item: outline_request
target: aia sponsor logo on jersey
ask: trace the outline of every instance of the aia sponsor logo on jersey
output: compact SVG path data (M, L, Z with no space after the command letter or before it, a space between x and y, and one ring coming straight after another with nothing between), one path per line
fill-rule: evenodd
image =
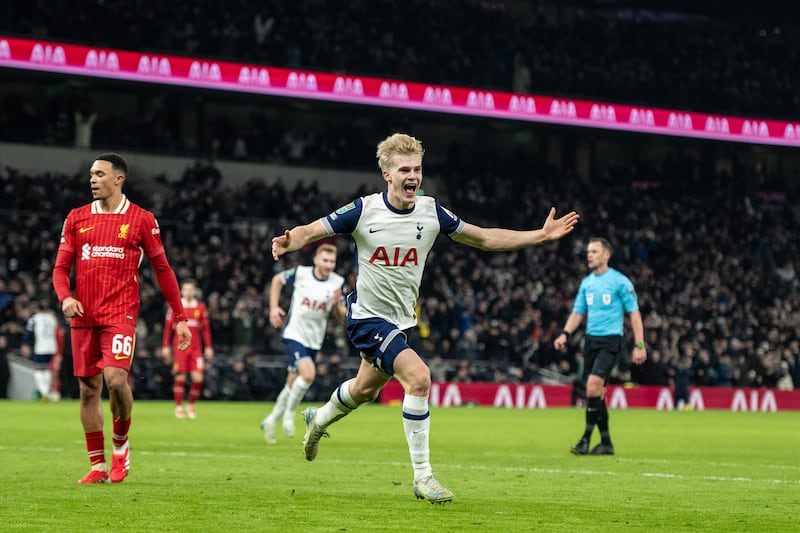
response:
M404 252L398 247L387 250L384 246L380 246L375 249L368 262L385 266L406 266L408 265L419 266L417 249L413 247Z
M306 307L314 311L328 311L328 302L324 301L320 302L310 299L306 297L301 300L299 304L303 307Z

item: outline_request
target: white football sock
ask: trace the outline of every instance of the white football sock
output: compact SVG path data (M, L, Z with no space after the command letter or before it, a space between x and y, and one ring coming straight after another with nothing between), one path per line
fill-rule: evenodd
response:
M34 370L34 380L37 388L42 398L47 398L52 384L52 373L48 370Z
M298 376L294 381L291 388L283 415L283 420L294 420L296 408L302 400L311 385L312 384L306 382L302 377Z
M406 436L413 468L415 481L432 473L430 461L429 436L430 432L430 416L427 397L413 396L405 394L402 408L404 432Z
M324 428L347 415L358 407L358 405L351 396L349 390L349 385L355 379L353 378L339 385L332 393L329 401L317 411L315 420L317 425Z
M288 385L285 385L277 397L275 406L266 419L269 422L274 424L277 420L281 418L284 414L290 393L290 389Z

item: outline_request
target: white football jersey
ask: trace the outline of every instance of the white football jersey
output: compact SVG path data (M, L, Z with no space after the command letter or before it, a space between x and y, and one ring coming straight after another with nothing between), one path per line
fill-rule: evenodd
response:
M293 287L291 302L282 337L296 341L308 348L319 350L322 346L325 336L328 317L335 306L341 302L341 292L345 279L333 271L326 280L316 278L313 266L299 266L282 272L282 278L284 285L289 285Z
M54 314L49 312L35 312L29 319L26 325L26 332L32 339L32 350L34 354L41 355L54 355L58 350L56 333L58 327L58 323Z
M419 196L413 208L403 211L397 210L390 205L384 191L360 198L340 208L321 220L329 234L351 233L356 244L358 258L357 299L353 303L351 298L350 316L355 319L378 317L392 322L400 329L406 329L417 325L415 309L426 259L439 233L445 233L451 236L456 235L463 231L464 223L456 215L440 206L433 197Z

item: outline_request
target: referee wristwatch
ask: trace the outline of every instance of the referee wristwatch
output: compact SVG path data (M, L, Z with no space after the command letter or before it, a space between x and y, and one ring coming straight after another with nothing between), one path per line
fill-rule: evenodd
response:
M645 347L645 343L643 342L639 342L634 344L635 348L642 349L646 348Z

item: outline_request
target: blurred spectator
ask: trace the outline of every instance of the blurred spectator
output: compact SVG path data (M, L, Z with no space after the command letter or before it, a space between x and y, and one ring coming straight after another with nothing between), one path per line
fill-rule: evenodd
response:
M7 398L7 390L10 377L10 373L9 364L6 356L9 352L8 345L8 341L6 336L0 333L0 398Z
M505 185L519 191L514 210L501 195L474 195L484 185L464 186L462 169L478 163L458 152L434 178L450 206L479 222L490 213L506 225L520 227L548 205L570 202L580 206L584 219L600 221L619 248L618 265L636 282L651 352L658 351L663 365L675 367L681 355L691 358L691 383L730 386L775 386L784 375L782 361L797 387L800 328L800 280L774 274L773 264L798 266L800 246L793 237L800 229L794 206L800 202L792 176L772 173L765 185L753 187L749 167L718 173L703 170L704 181L713 184L701 194L685 195L693 157L672 153L659 162L615 162L593 172L591 189L567 171L531 162L521 171L502 158L494 163L503 172ZM562 359L574 361L580 347L575 345L565 357L552 351L552 338L571 308L571 300L584 265L574 261L594 228L580 226L567 242L545 245L533 251L507 253L504 259L444 242L431 257L419 304L420 316L429 321L425 350L448 361L448 380L496 379L494 371L486 371L491 360L499 377L536 383L542 371L560 372ZM309 212L332 212L342 200L309 182L289 188L279 180L268 183L256 180L233 188L210 162L201 159L175 181L165 180L168 193L155 197L138 190L130 191L142 205L153 205L161 223L163 238L179 278L195 277L206 297L216 352L276 354L281 342L266 326L265 287L274 272L292 265L273 263L268 239ZM48 279L63 214L84 200L74 192L84 177L55 172L35 176L6 167L0 174L0 332L6 336L11 350L18 350L31 303L51 294ZM165 308L148 268L141 276L142 305L139 349L153 349ZM649 366L632 377L638 383L663 382L663 366ZM352 275L352 243L341 244L340 274ZM334 330L331 350L351 361L357 356ZM783 200L765 199L758 193L765 187L785 193ZM645 171L654 185L645 191L634 185ZM645 262L632 246L644 241L650 250ZM327 360L329 375L341 371ZM267 212L271 219L252 217Z
M691 371L692 359L688 356L683 356L679 361L677 366L674 369L673 383L674 389L673 395L674 407L677 411L690 407L689 387L692 373Z
M659 348L654 348L649 351L648 358L644 364L639 367L634 366L632 369L632 377L634 381L643 385L669 386L669 366L663 361L661 352Z
M82 109L75 112L74 117L74 144L76 148L87 149L91 148L92 144L92 137L94 124L97 118L97 114L84 109Z
M447 365L440 354L436 354L429 360L428 364L431 375L431 381L435 383L439 383L447 381Z

